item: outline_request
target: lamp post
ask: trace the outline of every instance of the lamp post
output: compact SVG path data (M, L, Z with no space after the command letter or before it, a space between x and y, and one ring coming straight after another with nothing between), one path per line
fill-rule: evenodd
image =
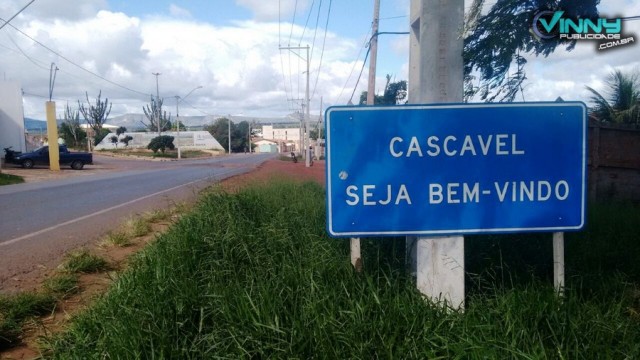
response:
M202 86L197 86L197 87L193 89L185 96L181 98L181 97L177 95L175 96L176 100L176 119L177 139L176 143L177 145L177 159L181 159L180 137L180 130L179 109L179 101L184 100L189 96L196 90L202 88Z

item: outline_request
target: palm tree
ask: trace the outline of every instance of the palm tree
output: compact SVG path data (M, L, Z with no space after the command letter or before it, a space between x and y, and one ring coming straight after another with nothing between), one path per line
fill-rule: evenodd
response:
M586 87L592 94L590 100L595 104L590 109L595 117L602 122L633 124L640 125L640 78L638 73L624 74L620 70L616 70L608 76L606 82L609 92L608 99L592 88L587 86Z

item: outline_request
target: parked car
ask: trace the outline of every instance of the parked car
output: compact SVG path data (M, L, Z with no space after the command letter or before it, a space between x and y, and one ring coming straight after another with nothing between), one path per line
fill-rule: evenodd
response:
M34 167L36 165L44 165L49 166L49 146L42 146L32 152L15 155L12 160L12 163L20 165L25 168L29 169ZM65 145L60 145L59 148L60 165L70 165L71 168L75 170L81 170L87 164L92 164L92 153L74 152L69 152Z

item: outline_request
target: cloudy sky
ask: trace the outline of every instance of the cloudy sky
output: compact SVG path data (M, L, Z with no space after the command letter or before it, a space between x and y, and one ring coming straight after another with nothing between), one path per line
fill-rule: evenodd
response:
M160 96L164 98L168 111L175 112L175 97L190 94L180 107L181 115L227 114L266 117L286 116L300 109L306 82L306 50L287 50L280 47L310 46L310 63L311 113L317 114L328 106L347 103L355 89L354 102L366 85L368 66L364 68L360 83L356 85L366 51L365 44L370 36L374 0L162 0L148 1L112 0L36 0L0 31L0 74L3 80L19 81L24 91L24 111L26 117L44 119L44 102L48 97L51 62L58 66L53 93L60 114L65 103L77 107L77 99L84 100L86 91L92 101L100 91L113 102L112 116L128 113L142 113L142 108L156 92L156 72ZM640 44L611 51L597 52L593 42L583 42L572 52L559 51L547 58L529 58L524 94L526 101L546 101L561 96L568 100L589 100L584 85L603 91L603 81L612 69L632 70L640 68ZM407 79L409 48L407 35L383 35L379 45L377 90L382 91L385 74L391 74L395 80ZM380 31L391 32L408 31L409 0L381 0ZM640 16L640 2L629 0L602 0L600 7L602 16ZM31 0L0 1L0 18L8 20ZM640 20L623 22L624 33L640 36Z

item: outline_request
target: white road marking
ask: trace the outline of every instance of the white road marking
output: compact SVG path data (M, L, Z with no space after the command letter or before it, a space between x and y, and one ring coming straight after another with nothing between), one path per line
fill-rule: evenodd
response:
M182 187L191 185L212 178L212 176L207 176L207 177L183 184L167 189L132 200L128 201L124 203L107 208L84 216L58 224L32 233L0 243L0 247L7 246L38 235L84 220L94 216L103 214L110 211L126 206L145 199L159 195L163 193L175 190Z

